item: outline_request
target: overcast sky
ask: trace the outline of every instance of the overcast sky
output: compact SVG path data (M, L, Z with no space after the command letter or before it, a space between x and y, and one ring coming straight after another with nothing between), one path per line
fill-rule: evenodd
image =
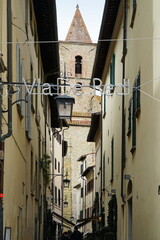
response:
M56 0L57 9L58 27L58 32L59 40L65 40L67 34L72 20L76 9L76 5L78 4L83 18L84 20L89 33L92 40L92 42L97 42L99 34L100 27L102 19L103 12L105 0Z

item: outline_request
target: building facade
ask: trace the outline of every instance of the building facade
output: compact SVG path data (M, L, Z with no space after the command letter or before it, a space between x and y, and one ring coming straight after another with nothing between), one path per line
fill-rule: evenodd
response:
M3 237L10 239L24 240L35 239L35 240L46 239L47 213L47 200L50 166L50 159L52 159L52 150L51 145L52 127L54 127L54 108L52 102L52 98L38 93L38 88L31 87L34 82L41 84L46 82L53 83L59 74L55 75L55 69L59 68L58 46L55 44L40 45L39 41L51 40L52 41L57 40L56 12L55 1L46 1L45 4L41 1L15 1L9 0L5 1L1 0L0 3L0 55L0 76L1 84L0 107L0 161L1 161L0 174L0 239L4 239ZM27 92L32 91L36 94L31 95ZM52 21L50 17L54 13ZM49 62L45 62L47 58ZM52 29L49 28L52 24Z
M105 226L106 236L110 234L117 239L129 240L152 239L159 240L159 228L157 223L159 222L159 198L159 163L158 159L159 139L159 129L158 125L159 117L159 58L159 41L154 41L159 34L159 19L158 10L160 6L159 1L135 1L125 0L123 1L106 1L99 39L104 39L104 42L99 42L96 55L92 76L100 78L104 85L109 84L114 87L107 90L103 88L102 125L102 169L101 173L103 181L104 187L102 194L102 206L105 210L105 223L100 228L102 233ZM118 83L126 85L122 87L117 87ZM129 81L129 92L128 89L128 79Z

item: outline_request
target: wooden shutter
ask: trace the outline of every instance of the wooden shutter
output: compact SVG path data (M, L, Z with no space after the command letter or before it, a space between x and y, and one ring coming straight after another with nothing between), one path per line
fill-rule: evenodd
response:
M31 97L29 94L27 97L26 112L26 129L27 137L30 139L32 139L32 131L31 116Z
M21 55L21 50L19 44L17 44L16 47L16 80L19 84L20 83L19 87L16 90L18 91L16 95L17 105L18 112L20 117L23 118L24 116L24 107L25 101L24 103L25 98L25 94L23 92L23 88L21 84L22 82L23 76L23 63Z
M136 111L137 99L137 95L136 90L137 89L133 88L133 92L132 105L132 152L131 150L132 154L136 148Z
M131 132L131 127L132 123L131 119L132 113L131 108L132 104L132 100L130 100L128 110L128 129L127 136L130 136Z
M112 138L111 145L111 181L113 181L114 175L114 138Z
M140 81L141 83L140 78L140 72L139 72L136 82L136 115L137 119L140 113Z

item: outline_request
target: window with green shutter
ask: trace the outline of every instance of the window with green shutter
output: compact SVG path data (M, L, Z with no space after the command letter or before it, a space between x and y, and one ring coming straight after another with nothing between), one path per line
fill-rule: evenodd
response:
M22 82L23 76L23 64L21 50L19 45L17 42L16 49L16 81L21 84L23 81ZM17 87L17 91L18 91L16 95L17 107L18 112L21 119L24 117L25 113L24 107L25 103L24 101L25 97L24 91L22 87L19 86L19 90Z
M132 152L132 155L136 148L136 118L138 118L140 114L141 109L140 98L141 94L140 93L140 87L141 81L140 72L139 72L137 77L133 86L133 91L132 104L130 103L128 111L129 111L128 126L128 134L130 130L131 127L132 137L132 145L131 154ZM131 117L131 113L132 115L132 120ZM131 109L132 106L132 111Z
M103 187L101 188L105 189L105 179L106 181L105 176L105 168L106 156L104 152L103 159L103 167L102 171L103 181Z
M140 77L140 73L139 71L138 76L136 80L136 86L135 84L136 90L136 116L138 119L140 112L140 83L141 83L140 79L141 81Z
M112 57L110 65L110 84L114 86L114 84L115 86L115 54L113 54ZM113 86L113 90L111 90L112 93L114 90L114 88Z
M131 127L132 123L131 119L132 115L131 108L132 104L132 100L130 100L128 110L128 129L127 136L130 136L131 134Z
M27 95L26 100L27 100L27 104L24 106L26 106L26 110L25 125L25 129L28 139L31 140L32 138L32 128L31 113L31 96L29 95Z
M111 180L110 180L112 183L114 176L114 138L113 136L111 143Z
M106 94L104 94L103 99L103 113L105 117L106 111Z
M132 144L131 153L133 154L136 149L136 114L137 98L137 90L136 85L137 83L136 80L133 88L133 92L132 105Z

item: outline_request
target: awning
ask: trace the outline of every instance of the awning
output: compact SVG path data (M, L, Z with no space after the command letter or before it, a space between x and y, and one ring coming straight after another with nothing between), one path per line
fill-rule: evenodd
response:
M99 216L95 216L88 218L78 219L77 222L90 221L95 220L99 220Z
M99 112L96 113L92 113L91 118L91 126L88 134L87 141L88 142L93 142L96 140L94 139L99 126L100 122L101 113Z
M60 220L64 221L64 222L72 227L76 225L67 219L63 217L57 213L53 211L52 210L52 214L55 215L53 216Z
M81 187L81 183L79 183L77 184L72 188L80 188Z
M82 177L87 175L91 170L94 170L92 169L96 166L94 165L95 166L90 166L83 171L82 176Z

